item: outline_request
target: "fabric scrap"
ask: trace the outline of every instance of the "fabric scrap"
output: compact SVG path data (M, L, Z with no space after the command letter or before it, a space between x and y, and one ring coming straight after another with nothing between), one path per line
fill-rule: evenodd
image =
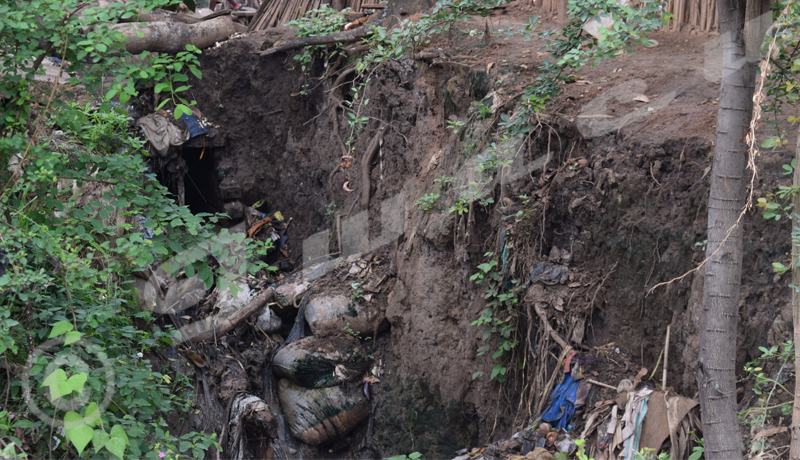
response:
M139 127L147 138L155 151L162 157L168 153L170 146L179 146L189 140L189 133L181 130L169 121L166 117L153 113L139 119L135 122L135 126Z

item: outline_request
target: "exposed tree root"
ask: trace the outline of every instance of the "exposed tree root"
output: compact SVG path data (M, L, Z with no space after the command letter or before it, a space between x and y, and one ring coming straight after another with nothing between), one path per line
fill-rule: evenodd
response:
M368 210L370 198L370 166L372 161L379 150L383 143L383 127L381 127L373 138L366 151L362 160L361 167L362 165L362 200L361 202L362 210Z

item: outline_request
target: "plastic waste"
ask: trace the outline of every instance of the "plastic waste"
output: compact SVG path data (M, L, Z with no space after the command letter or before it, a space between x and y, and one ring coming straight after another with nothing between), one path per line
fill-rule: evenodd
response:
M188 131L191 139L192 138L202 135L205 135L209 133L209 130L205 123L198 119L193 115L183 113L180 118L184 123Z
M270 333L277 332L282 326L282 320L273 312L271 308L267 307L264 312L257 319L256 323L258 327L266 333Z
M535 266L530 275L529 279L531 283L541 282L545 284L564 284L569 279L570 273L569 268L563 265L556 265L544 262L540 262Z

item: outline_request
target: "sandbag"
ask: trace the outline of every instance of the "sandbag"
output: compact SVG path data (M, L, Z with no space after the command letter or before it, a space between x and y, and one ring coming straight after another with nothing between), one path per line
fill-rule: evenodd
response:
M294 282L289 282L281 285L276 288L276 300L281 307L286 307L293 306L295 302L303 296L310 286L309 282L305 280L298 280Z
M353 380L361 376L367 369L369 363L367 355L359 341L351 336L334 336L326 338L307 337L296 340L278 351L273 359L273 373L280 378L286 378L299 385L308 388L322 388Z
M333 441L342 437L354 428L369 415L369 404L359 388L349 388L343 391L340 386L318 389L308 389L297 386L288 380L284 379L279 382L278 388L279 398L287 421L293 435L304 443L315 446Z
M343 295L328 296L320 295L312 298L308 304L305 313L305 317L314 335L319 337L338 334L353 331L359 333L363 337L370 336L384 327L385 314L376 306L365 307Z

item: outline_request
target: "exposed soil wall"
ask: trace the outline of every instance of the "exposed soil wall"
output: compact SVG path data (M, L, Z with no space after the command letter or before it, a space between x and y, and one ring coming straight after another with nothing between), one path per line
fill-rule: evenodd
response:
M484 126L473 119L466 133L454 134L445 128L448 118L468 119L470 104L496 89L503 101L530 80L536 58L519 58L523 51L506 44L457 43L491 53L504 52L521 60L487 70L486 66L438 65L405 59L382 68L367 88L372 119L355 142L355 168L337 171L341 154L326 107L331 79L318 80L325 70L320 66L309 76L287 69L293 55L278 54L263 59L254 55L280 37L280 32L255 33L203 52L203 81L194 83L194 96L207 119L217 126L203 148L196 139L184 150L186 156L206 151L202 160L188 160L191 171L216 171L198 184L205 206L222 212L225 203L265 201L262 210L291 216L291 254L299 265L303 238L333 227L334 218L325 211L333 201L338 211L360 210L360 158L379 126L384 126L384 145L371 170L370 239L380 236L381 202L404 194L404 233L384 246L392 254L396 281L385 309L391 328L381 339L385 369L374 415L375 443L361 455L409 453L415 449L440 459L460 448L508 435L514 424L524 423L518 407L522 381L502 386L487 378L494 363L488 356L475 356L481 342L478 328L469 326L485 307L482 288L469 281L485 251L495 249L498 229L512 221L505 216L524 208L521 195L531 197L532 214L516 227L529 233L519 264L527 269L546 258L554 246L569 250L577 287L566 308L592 312L581 344L588 349L613 342L640 364L652 369L662 348L667 324L673 325L668 384L690 397L695 392L695 367L703 278L694 274L647 294L650 287L686 273L702 260L701 242L705 239L708 172L711 163L716 87L695 70L686 74L705 39L686 44L665 34L655 57L636 57L599 66L583 75L592 85L568 87L557 108L563 115L549 119L541 135L527 144L522 155L528 164L544 158L549 148L554 157L542 167L493 189L495 205L476 207L474 225L453 213L423 212L412 203L429 190L438 175L456 175L463 166L465 145ZM750 213L745 219L745 269L737 361L740 365L757 354L757 346L788 340L791 328L786 280L771 274L770 263L789 251L788 228ZM607 134L588 138L582 135L575 117L586 102L616 84L614 70L621 65L647 81L651 100L675 90L678 94L663 111ZM779 179L777 172L787 153L766 153L755 194L762 197ZM630 111L636 104L613 102L610 111ZM347 123L339 111L339 127L346 138ZM486 376L472 380L478 370ZM343 190L346 181L354 193Z

